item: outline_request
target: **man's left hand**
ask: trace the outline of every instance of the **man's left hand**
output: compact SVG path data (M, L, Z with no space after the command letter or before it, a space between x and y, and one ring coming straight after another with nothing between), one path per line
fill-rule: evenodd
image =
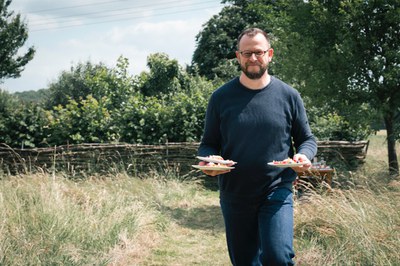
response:
M293 170L297 172L303 172L308 170L312 165L311 161L308 159L306 155L300 153L293 155L293 160L298 163L304 163L303 165L299 166L292 167Z

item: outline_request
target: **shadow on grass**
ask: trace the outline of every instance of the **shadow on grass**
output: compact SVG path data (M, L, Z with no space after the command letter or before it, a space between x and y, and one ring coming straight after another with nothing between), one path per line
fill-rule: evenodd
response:
M212 231L216 233L225 232L224 225L222 214L219 206L211 206L191 208L180 207L174 208L164 206L162 211L177 223L181 226L192 229L197 230L207 230Z

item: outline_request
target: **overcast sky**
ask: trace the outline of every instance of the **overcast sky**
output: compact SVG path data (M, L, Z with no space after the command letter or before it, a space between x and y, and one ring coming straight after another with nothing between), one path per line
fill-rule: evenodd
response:
M219 0L69 0L13 0L8 11L15 11L24 17L29 29L29 37L25 46L34 46L36 50L35 58L27 64L19 79L7 79L0 87L10 92L33 90L47 88L49 83L55 81L63 70L68 70L80 62L90 61L94 63L102 62L109 66L114 67L119 56L123 56L129 59L131 75L136 75L147 69L146 64L148 55L158 52L166 53L172 59L177 59L181 65L190 64L195 47L195 37L200 31L203 25L214 15L219 13L223 6ZM22 47L20 53L27 49Z

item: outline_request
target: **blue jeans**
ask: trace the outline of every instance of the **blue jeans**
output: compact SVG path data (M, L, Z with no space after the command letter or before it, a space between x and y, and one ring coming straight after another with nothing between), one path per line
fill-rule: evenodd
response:
M252 203L241 202L235 203L220 201L222 211L225 223L227 244L230 258L233 265L238 266L257 266L261 265L265 266L290 265L294 265L292 258L294 257L293 242L293 195L291 190L287 188L276 188L267 195L262 202Z

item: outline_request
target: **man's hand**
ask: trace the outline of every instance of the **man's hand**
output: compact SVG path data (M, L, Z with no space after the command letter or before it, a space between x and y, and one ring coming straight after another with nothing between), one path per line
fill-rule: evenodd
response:
M232 170L229 169L225 170L202 170L203 173L210 176L215 176L227 173L231 171ZM199 165L203 166L207 164L207 162L201 161L200 160ZM227 166L229 166L228 164Z
M300 166L292 167L293 170L297 172L303 172L308 170L312 165L311 161L303 154L298 153L293 156L293 160L298 163L306 163Z

